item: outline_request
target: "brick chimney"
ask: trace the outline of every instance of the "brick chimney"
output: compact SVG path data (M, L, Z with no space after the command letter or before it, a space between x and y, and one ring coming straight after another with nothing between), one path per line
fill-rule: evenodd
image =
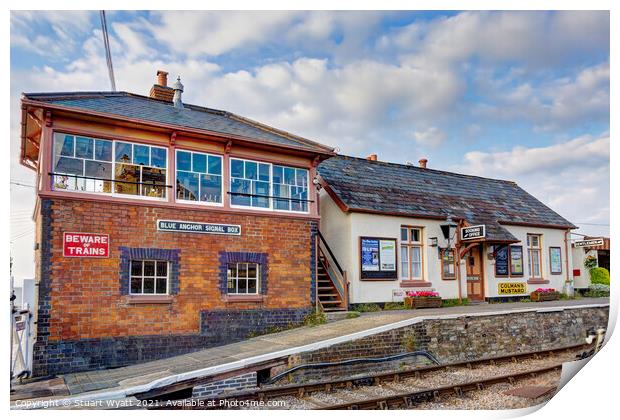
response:
M372 161L377 161L377 154L372 154L368 156L367 155L366 159Z
M168 72L161 70L157 70L157 83L153 85L150 91L149 96L153 98L173 103L174 89L167 86L167 80Z
M428 159L424 158L421 158L419 161L419 167L422 168L427 168L427 165Z

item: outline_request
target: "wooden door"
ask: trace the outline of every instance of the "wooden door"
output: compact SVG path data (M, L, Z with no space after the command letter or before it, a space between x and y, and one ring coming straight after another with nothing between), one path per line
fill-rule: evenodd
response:
M470 250L466 255L466 268L467 294L468 298L473 301L480 301L484 300L483 271L482 251L482 247L479 245Z

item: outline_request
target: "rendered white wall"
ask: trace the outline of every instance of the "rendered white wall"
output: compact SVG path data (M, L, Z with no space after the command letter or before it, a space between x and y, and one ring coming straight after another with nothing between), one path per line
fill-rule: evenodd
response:
M597 257L597 250L591 250L587 253L585 247L572 247L572 253L573 261L572 268L580 270L580 276L574 276L574 287L578 289L581 288L587 288L591 285L591 281L588 270L584 264L585 258L588 256L592 256Z

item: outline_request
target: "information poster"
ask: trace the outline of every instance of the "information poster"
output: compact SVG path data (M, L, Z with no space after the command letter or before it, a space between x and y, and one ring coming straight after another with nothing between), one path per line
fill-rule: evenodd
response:
M362 271L379 271L379 239L362 238L361 243L362 267Z
M396 245L395 241L391 240L380 240L380 252L379 256L380 260L380 271L396 271Z
M495 274L498 276L509 276L509 254L508 250L509 250L508 246L499 246L495 252Z
M519 276L523 275L523 250L521 246L511 246L510 250L511 268L511 275Z
M550 257L550 262L551 274L561 274L562 272L561 249L562 248L556 247L549 247Z
M396 239L390 238L360 237L360 242L361 274L359 279L366 280L393 280L397 279L396 256Z

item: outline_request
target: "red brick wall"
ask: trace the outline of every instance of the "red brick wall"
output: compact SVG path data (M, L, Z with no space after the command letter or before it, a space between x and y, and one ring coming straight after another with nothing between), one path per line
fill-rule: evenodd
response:
M206 210L188 210L63 199L55 199L52 204L51 282L49 340L64 340L132 335L171 334L199 334L200 310L278 308L308 308L311 304L311 220L276 217L217 213ZM180 249L179 292L171 304L133 304L120 294L119 271L120 247ZM218 255L220 251L268 252L268 293L262 303L227 303L223 301L219 287L219 264ZM110 234L110 258L63 258L62 233L71 231ZM156 231L156 219L180 220L241 225L242 236L232 236Z

